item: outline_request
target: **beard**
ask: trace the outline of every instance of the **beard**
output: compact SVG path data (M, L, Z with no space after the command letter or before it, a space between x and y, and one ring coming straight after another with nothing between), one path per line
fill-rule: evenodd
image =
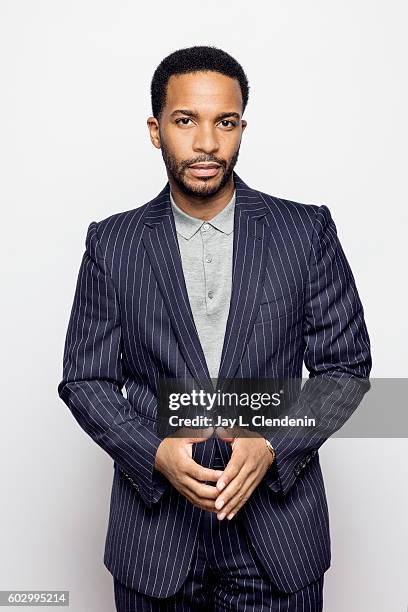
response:
M239 156L239 147L231 158L227 161L211 156L178 162L175 157L168 148L162 137L161 140L161 151L163 159L167 172L171 176L178 187L186 196L192 196L209 197L214 195L220 191L229 181ZM217 177L201 177L198 179L189 179L186 175L186 171L189 165L197 163L207 163L211 161L220 165L221 179Z

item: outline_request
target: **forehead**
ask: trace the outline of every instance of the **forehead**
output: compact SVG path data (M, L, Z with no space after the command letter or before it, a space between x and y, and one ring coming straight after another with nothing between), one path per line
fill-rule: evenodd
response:
M219 112L222 111L235 111L240 113L242 110L242 96L240 86L238 80L213 71L207 72L197 72L171 76L168 82L166 100L166 111L170 113L177 108L184 109Z

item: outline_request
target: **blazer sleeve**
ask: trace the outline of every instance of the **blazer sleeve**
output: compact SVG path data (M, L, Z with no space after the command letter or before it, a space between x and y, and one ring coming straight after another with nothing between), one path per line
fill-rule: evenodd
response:
M276 458L265 477L266 484L275 492L285 495L298 477L302 474L327 438L341 427L355 410L370 387L369 376L372 364L369 337L364 318L364 310L358 294L354 277L337 235L336 227L327 206L323 205L317 209L310 249L308 275L305 291L304 337L305 343L304 363L310 374L295 403L289 410L289 416L304 416L317 417L318 426L309 432L304 428L294 428L285 433L266 434L276 452Z
M65 341L62 379L58 386L58 393L84 431L111 456L123 473L133 485L149 508L160 499L169 484L166 478L154 468L156 452L162 439L156 435L152 423L137 414L130 403L121 392L124 384L121 359L121 330L120 311L115 288L103 257L97 234L97 223L93 221L88 228L84 254L81 262Z

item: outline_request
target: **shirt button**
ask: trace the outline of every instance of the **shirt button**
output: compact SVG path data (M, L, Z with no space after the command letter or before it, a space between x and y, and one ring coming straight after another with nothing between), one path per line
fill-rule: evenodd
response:
M206 257L206 262L209 263L212 261L212 256L208 255Z
M204 223L202 227L204 231L208 230L209 229L209 225L208 223Z
M214 296L214 293L211 289L209 292L208 290L208 296L211 300Z

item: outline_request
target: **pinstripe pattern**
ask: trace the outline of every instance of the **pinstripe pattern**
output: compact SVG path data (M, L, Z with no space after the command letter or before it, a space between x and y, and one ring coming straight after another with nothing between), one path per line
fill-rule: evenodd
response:
M269 580L262 577L262 569L249 554L250 550L248 544L242 552L242 544L235 550L230 548L231 540L219 537L209 529L207 538L217 539L217 551L223 552L222 559L228 551L228 561L234 561L235 571L232 577L228 574L228 579L217 581L207 565L208 554L205 539L200 535L189 575L179 591L169 598L161 599L144 595L124 585L114 577L115 604L118 612L203 612L240 612L322 612L324 575L294 593L286 594L274 590ZM234 526L232 537L240 538L245 537ZM209 591L210 584L213 594L212 596Z
M159 195L143 206L90 224L66 337L62 379L58 387L59 395L71 410L78 423L115 461L104 564L121 583L153 597L167 597L175 593L185 580L194 551L202 511L188 502L154 468L155 453L161 440L155 435L156 391L160 377L194 377L210 392L212 387L187 295L167 183ZM346 391L338 400L325 402L326 419L340 426L351 413L345 397L363 393L359 382L368 380L371 364L369 339L354 279L337 237L335 225L326 206L306 205L277 198L249 188L235 172L236 200L234 231L232 295L218 377L301 378L303 358L312 378L342 380ZM240 511L243 524L273 585L288 594L319 578L330 565L330 543L328 510L318 454L321 439L294 437L271 440L277 450L277 463ZM214 446L225 465L230 455L230 446L213 439L194 446L194 458L205 466L211 465Z
M115 602L118 612L148 612L167 611L183 612L200 610L205 611L282 612L321 612L323 604L323 591L324 575L294 593L285 594L275 589L257 556L239 513L230 521L219 521L214 513L204 513L201 517L196 546L188 576L176 594L168 598L161 599L144 595L124 585L114 577ZM214 468L222 468L222 458L216 453L212 460Z

